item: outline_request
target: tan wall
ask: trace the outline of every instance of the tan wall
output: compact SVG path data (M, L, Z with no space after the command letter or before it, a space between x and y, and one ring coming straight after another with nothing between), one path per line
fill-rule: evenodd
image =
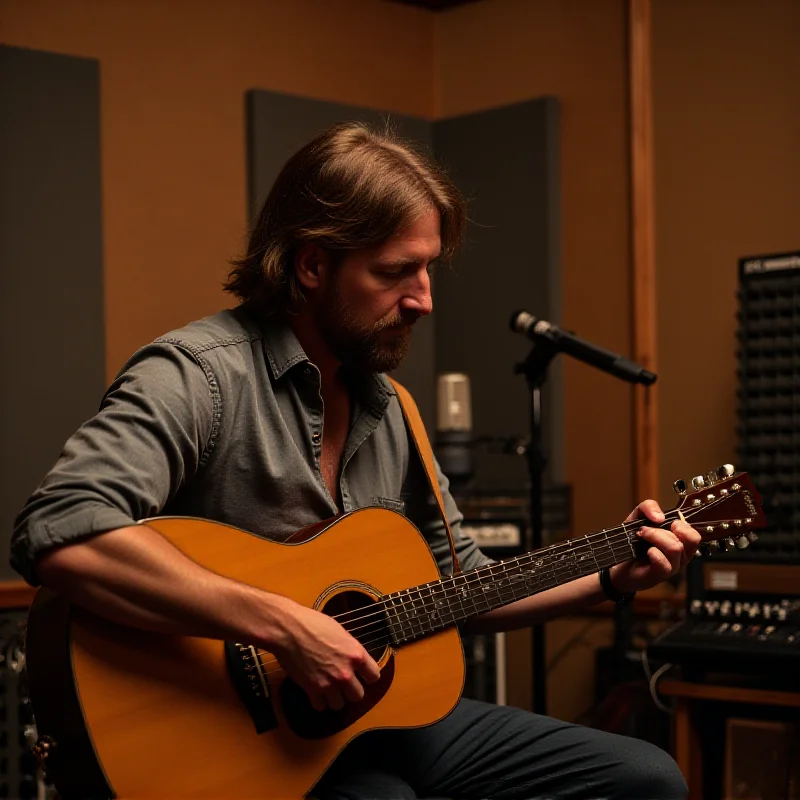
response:
M735 462L735 349L737 258L800 248L800 63L797 56L800 33L800 4L795 0L653 0L653 88L654 96L660 398L660 471L665 493L674 478L688 478L726 461Z
M77 0L1 0L0 5L0 40L7 44L99 59L101 67L101 117L107 353L107 370L111 377L131 352L160 333L230 303L220 289L229 257L240 251L246 229L244 91L260 88L432 117L433 111L433 15L404 5L367 0L190 0Z

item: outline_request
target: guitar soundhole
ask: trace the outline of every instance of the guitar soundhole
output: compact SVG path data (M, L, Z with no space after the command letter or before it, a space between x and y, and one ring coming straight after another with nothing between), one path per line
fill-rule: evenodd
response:
M336 618L365 648L377 663L383 658L389 643L389 633L383 612L372 597L360 591L345 591L333 596L321 610L326 614Z
M287 724L298 737L309 739L324 738L347 728L374 707L388 691L394 676L394 657L390 654L381 667L381 675L378 681L365 687L365 697L359 702L348 702L343 709L318 712L314 710L305 692L291 679L283 680L280 689L281 703ZM383 613L373 598L360 591L344 591L332 597L320 610L329 615L337 618L352 635L359 640L376 662L380 663L386 657L389 646L389 633Z

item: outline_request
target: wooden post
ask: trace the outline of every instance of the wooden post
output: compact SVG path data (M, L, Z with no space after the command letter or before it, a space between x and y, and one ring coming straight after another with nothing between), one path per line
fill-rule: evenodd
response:
M703 789L702 768L700 742L694 722L691 702L690 698L679 697L676 701L674 724L674 756L677 764L683 775L689 790L689 800L702 800Z
M657 358L654 183L651 80L651 0L629 0L629 66L632 246L633 272L633 359L648 370L656 372ZM635 386L634 427L634 477L636 502L658 496L658 446L657 383L649 387Z

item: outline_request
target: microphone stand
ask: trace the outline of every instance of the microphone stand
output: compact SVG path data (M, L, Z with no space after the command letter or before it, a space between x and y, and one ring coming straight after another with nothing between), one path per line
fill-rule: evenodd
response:
M530 393L530 413L531 433L526 452L530 476L530 503L531 549L536 550L543 546L543 518L542 503L544 471L547 463L542 444L542 416L541 391L546 379L547 369L554 356L559 352L555 344L543 338L536 342L525 360L515 366L514 374L524 374ZM545 627L543 623L532 626L532 667L533 671L532 708L535 713L546 714L546 672Z
M543 517L542 508L543 478L547 461L542 449L542 418L541 391L545 381L548 367L554 356L563 349L551 333L544 332L535 338L533 347L526 359L514 367L515 374L524 374L527 382L531 397L530 417L531 421L531 435L526 452L530 476L530 501L531 551L543 547ZM533 669L532 704L535 713L546 714L546 677L545 626L540 624L532 627L532 665ZM615 607L615 657L620 664L631 640L632 608ZM622 374L602 364L587 362L624 380L649 385L656 380L657 376L613 354L604 353L616 363L623 361L626 367ZM517 314L512 315L512 330L520 332L514 324Z

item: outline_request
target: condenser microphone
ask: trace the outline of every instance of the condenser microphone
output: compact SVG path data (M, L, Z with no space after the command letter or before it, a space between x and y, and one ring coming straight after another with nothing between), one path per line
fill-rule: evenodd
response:
M521 309L513 313L510 319L510 330L525 336L534 342L545 340L558 350L628 382L649 385L656 381L657 375L618 354L605 350L574 335L545 320L540 319Z
M442 373L437 378L437 417L435 447L436 455L443 472L453 484L462 484L471 479L474 473L472 458L473 437L472 428L471 395L469 377L463 373Z

